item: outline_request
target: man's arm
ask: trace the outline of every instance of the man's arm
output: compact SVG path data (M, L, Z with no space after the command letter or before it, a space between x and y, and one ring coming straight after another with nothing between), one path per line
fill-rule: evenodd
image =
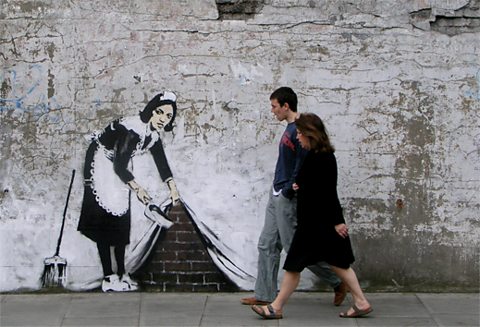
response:
M295 147L295 164L292 175L288 182L282 190L282 194L287 198L291 199L295 196L295 192L292 187L295 182L296 178L305 158L308 151L303 148L298 141L296 137L297 134L295 130L291 136L291 141Z

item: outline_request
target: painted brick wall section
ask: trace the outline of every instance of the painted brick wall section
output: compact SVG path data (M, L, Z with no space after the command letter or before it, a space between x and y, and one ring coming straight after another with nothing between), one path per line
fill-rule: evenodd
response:
M169 230L162 232L152 253L146 264L135 276L143 285L145 290L171 292L202 292L233 291L237 289L235 285L228 280L212 261L201 239L183 206L179 205L172 209L169 216L175 223Z

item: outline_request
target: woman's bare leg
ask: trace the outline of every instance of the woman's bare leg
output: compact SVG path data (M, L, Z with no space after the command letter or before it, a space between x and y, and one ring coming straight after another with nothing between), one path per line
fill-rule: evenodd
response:
M333 266L331 266L332 270L337 274L348 287L353 297L354 303L360 310L365 310L370 308L370 304L365 297L363 292L359 284L356 274L352 268L345 269ZM347 312L348 315L352 314L355 311L351 307Z
M291 295L295 290L299 283L300 279L300 272L295 272L285 271L281 284L280 290L277 296L271 305L275 311L281 313L284 305L285 305ZM268 313L268 310L266 306L261 306L265 313Z

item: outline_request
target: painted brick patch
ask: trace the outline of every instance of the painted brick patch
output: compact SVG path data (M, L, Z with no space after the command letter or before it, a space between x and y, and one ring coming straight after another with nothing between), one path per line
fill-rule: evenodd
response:
M170 213L170 217L175 223L169 230L162 232L153 251L146 265L139 270L135 275L138 280L142 282L144 289L150 291L177 292L210 292L233 291L238 288L225 277L212 261L202 241L201 237L197 231L188 214L182 206L176 206Z

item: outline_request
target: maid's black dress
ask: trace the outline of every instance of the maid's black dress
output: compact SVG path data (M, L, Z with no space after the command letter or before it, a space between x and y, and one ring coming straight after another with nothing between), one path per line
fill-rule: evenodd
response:
M149 125L142 122L139 116L115 120L101 132L93 134L91 143L86 154L84 173L85 182L84 189L84 194L78 230L87 237L95 242L100 242L114 246L130 244L130 225L131 221L130 210L131 193L127 183L134 179L131 157L148 152L152 154L160 176L163 181L169 180L172 176L158 132L151 130Z
M333 266L347 269L355 261L349 237L343 238L336 232L334 226L345 222L337 193L337 166L336 159L333 153L325 153L309 151L295 181L299 187L297 194L297 227L284 266L286 271L300 272L305 268L320 261L324 261Z

